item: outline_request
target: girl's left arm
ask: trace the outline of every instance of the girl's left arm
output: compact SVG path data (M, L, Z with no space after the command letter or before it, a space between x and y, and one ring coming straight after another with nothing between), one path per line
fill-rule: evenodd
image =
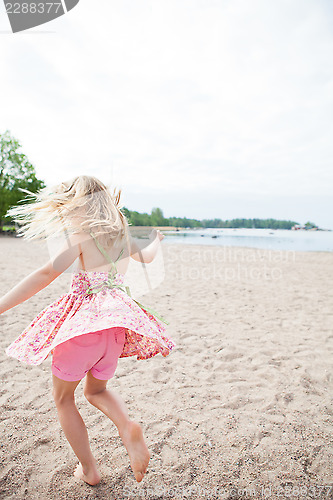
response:
M68 238L66 243L58 253L44 265L29 275L25 278L2 297L0 299L0 314L27 300L41 290L47 286L72 265L74 261L78 258L81 252L80 240L77 235L73 235Z

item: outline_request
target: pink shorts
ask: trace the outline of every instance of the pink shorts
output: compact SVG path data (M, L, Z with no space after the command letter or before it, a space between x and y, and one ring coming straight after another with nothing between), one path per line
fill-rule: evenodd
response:
M121 327L115 327L99 331L78 336L60 344L53 350L52 367L52 373L57 377L66 381L75 381L82 380L89 370L95 378L102 380L109 380L114 375L119 357L122 352L125 341L125 328Z

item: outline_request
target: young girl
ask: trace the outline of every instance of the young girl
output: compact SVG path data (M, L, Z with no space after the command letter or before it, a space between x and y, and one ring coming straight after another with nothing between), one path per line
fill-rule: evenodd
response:
M84 392L86 399L113 421L128 452L131 466L137 481L141 481L147 469L150 455L138 423L130 420L124 403L118 395L106 389L107 381L114 375L119 357L135 356L139 359L147 359L159 353L166 357L176 344L165 335L165 320L153 311L131 298L129 288L124 286L124 277L131 257L137 261L147 263L153 261L163 234L153 229L150 244L141 250L129 234L128 223L119 206L121 191L111 193L101 181L91 176L79 176L52 189L44 188L28 203L10 209L7 213L20 224L19 234L28 239L43 239L64 231L67 239L66 244L50 261L29 275L0 299L0 314L25 301L49 284L74 263L77 269L73 272L70 291L59 298L38 314L22 333L6 350L6 354L29 364L39 365L51 352L52 356L53 394L61 426L80 463L73 475L91 485L96 485L101 478L89 445L87 430L75 404L74 391L85 375Z

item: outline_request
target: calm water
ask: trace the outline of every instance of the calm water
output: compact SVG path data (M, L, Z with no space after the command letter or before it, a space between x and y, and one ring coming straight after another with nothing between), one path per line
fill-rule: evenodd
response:
M333 251L333 231L278 230L264 229L213 229L208 228L203 229L172 231L165 231L165 242L169 243L232 246L250 247L277 250L314 251Z

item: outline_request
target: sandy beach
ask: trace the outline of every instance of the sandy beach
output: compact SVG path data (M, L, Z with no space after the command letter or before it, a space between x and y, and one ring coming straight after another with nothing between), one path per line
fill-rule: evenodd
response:
M127 404L130 416L142 425L148 446L152 454L148 472L140 484L135 482L126 452L112 423L84 399L81 382L76 391L77 405L87 425L92 448L102 475L99 486L91 487L72 477L77 461L61 430L52 396L51 358L34 368L6 356L5 349L22 331L39 312L69 289L71 274L64 274L31 299L0 316L1 444L0 498L33 500L159 498L279 499L311 499L332 498L333 492L333 378L332 374L333 314L333 252L292 252L196 245L173 245L162 242L165 276L163 282L141 300L169 319L168 333L178 345L168 358L158 357L144 361L128 358L120 359L116 374L108 386L120 394ZM0 271L3 294L49 258L46 246L11 237L0 237L1 256Z

